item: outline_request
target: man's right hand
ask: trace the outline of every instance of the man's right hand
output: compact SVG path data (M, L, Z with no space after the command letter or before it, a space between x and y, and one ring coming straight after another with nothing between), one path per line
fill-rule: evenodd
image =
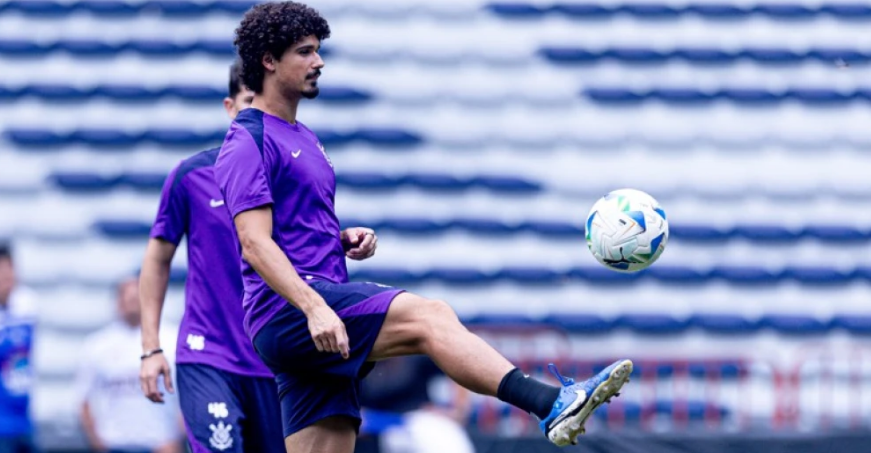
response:
M140 372L140 384L144 395L154 403L164 403L163 394L158 387L158 380L162 374L163 376L165 387L170 393L175 393L172 385L171 370L167 361L162 353L158 353L142 360Z
M317 305L306 313L309 329L318 351L323 352L336 353L340 353L344 359L349 359L349 342L347 333L343 322L331 308L324 302Z

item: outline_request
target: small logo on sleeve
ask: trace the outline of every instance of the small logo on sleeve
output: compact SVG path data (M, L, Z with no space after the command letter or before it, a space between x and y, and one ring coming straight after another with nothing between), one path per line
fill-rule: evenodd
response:
M210 202L210 206L213 208L217 208L221 206L224 206L225 202L224 200L219 200L211 199Z
M291 153L292 157L294 158L298 158L301 153L302 150L300 149L296 150L298 151L292 152Z

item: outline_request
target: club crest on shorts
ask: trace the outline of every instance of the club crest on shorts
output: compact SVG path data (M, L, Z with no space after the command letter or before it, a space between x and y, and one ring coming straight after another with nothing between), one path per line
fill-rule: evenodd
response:
M208 425L212 432L212 434L209 440L210 445L214 448L221 451L231 448L233 444L233 439L230 433L232 429L232 424L224 424L221 420L216 424L218 425L212 424Z

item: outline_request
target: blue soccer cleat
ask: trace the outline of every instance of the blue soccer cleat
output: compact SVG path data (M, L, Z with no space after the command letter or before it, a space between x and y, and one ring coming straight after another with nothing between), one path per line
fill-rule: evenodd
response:
M549 369L559 380L563 387L550 413L540 424L540 428L548 439L557 446L565 446L571 444L577 444L577 436L585 432L584 424L596 408L616 396L624 384L628 382L634 366L630 360L619 360L606 368L595 376L583 382L575 384L573 379L563 377L557 370L556 365L550 364Z

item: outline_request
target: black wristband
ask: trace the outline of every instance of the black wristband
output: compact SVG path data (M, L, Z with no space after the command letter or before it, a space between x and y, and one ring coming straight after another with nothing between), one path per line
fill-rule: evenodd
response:
M143 360L154 355L164 352L161 348L158 348L147 352L140 357L141 360Z

